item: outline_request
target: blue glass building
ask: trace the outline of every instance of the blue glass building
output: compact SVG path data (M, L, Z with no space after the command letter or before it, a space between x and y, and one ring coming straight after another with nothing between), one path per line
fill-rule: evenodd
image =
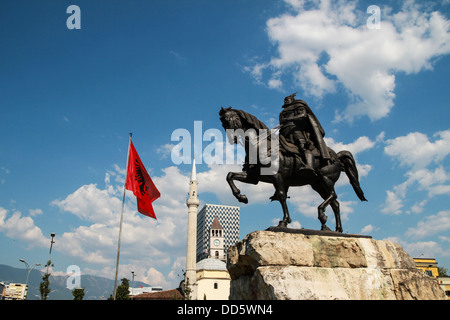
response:
M217 216L220 224L224 231L224 251L226 255L228 249L239 241L239 220L240 208L236 206L230 206L211 204L207 204L197 213L197 262L208 257L209 239L209 231L212 225L213 219Z

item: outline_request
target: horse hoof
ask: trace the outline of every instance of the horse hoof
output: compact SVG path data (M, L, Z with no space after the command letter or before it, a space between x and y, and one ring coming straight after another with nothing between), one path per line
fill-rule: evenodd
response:
M287 225L286 221L279 221L278 227L281 228L286 228L287 226Z
M244 195L240 195L238 199L238 201L246 204L248 203L248 198Z
M342 233L343 231L343 229L341 228L336 228L336 232Z
M331 229L330 229L326 226L322 226L321 229L321 231L331 231Z

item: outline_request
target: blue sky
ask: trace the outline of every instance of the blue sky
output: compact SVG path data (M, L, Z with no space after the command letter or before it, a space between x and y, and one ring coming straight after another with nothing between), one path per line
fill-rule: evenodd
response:
M361 204L343 175L337 188L342 211L344 232L368 234L377 239L390 239L399 243L414 257L423 256L436 258L440 265L450 269L450 146L449 107L450 37L449 2L356 1L352 2L287 0L283 1L77 1L72 2L50 1L3 1L0 5L0 79L1 112L0 125L0 263L23 268L19 259L45 264L47 258L51 231L56 233L53 255L54 272L65 272L69 265L79 265L82 273L114 277L115 259L128 136L132 131L134 145L162 195L154 204L158 222L136 212L135 199L129 194L126 204L120 275L130 277L132 269L140 281L170 289L178 285L185 263L187 209L185 202L191 168L189 164L174 165L170 152L178 142L170 140L174 130L182 128L193 133L194 121L202 121L202 129L222 129L218 116L219 107L231 106L251 112L270 127L276 126L284 97L294 92L309 103L326 130L326 143L336 151L351 150L358 163L362 187L369 202ZM238 185L249 198L249 205L240 205L232 196L225 181L226 172L239 170L240 165L202 164L197 167L201 202L241 206L241 239L251 231L265 229L282 217L280 203L268 201L274 190L268 185ZM320 229L315 210L320 200L309 187L291 189L289 204L294 227ZM81 8L81 30L68 30L66 8L73 3ZM365 11L370 4L380 7L380 29L368 29L366 22L371 15ZM331 214L328 225L335 228Z

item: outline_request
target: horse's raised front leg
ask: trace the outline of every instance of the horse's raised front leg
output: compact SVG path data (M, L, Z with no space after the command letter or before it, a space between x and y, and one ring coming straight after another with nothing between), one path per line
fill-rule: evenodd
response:
M234 183L234 179L243 182L247 182L248 176L246 172L229 172L226 178L227 181L231 189L233 194L237 199L240 202L244 203L248 203L248 200L246 196L240 193L240 191L236 186Z

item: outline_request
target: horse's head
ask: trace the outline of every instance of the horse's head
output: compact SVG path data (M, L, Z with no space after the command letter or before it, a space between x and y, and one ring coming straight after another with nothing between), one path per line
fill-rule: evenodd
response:
M242 123L240 115L237 111L232 109L231 107L225 108L222 107L219 113L221 122L223 127L227 133L228 138L230 144L234 144L238 142L238 140L237 136L229 134L231 130L235 130L242 129Z
M242 125L241 118L238 112L237 112L230 107L226 108L222 107L219 113L223 128L226 130L229 129L235 130L240 129L242 129Z
M257 131L261 129L269 130L268 127L254 116L242 110L232 109L231 107L225 108L222 107L219 113L223 128L226 130L228 138L230 143L233 144L238 142L236 135L239 135L248 130L255 130Z

